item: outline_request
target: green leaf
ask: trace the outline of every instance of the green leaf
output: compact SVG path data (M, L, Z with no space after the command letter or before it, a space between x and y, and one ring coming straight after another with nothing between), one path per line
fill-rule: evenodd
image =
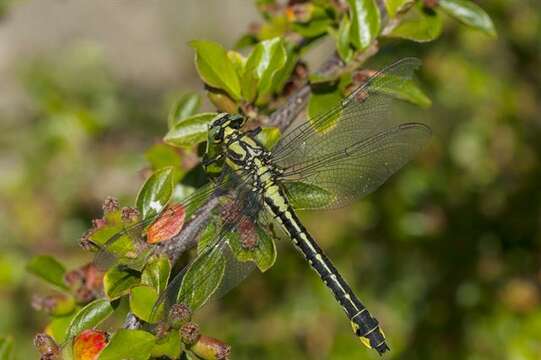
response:
M290 44L285 46L287 47L286 51L287 52L286 59L286 64L279 70L276 73L273 77L272 83L272 93L280 93L283 89L285 85L290 78L292 73L294 70L299 58L296 48Z
M314 38L322 35L326 33L329 27L332 23L332 20L328 18L321 19L315 19L310 21L306 23L293 23L292 26L293 31L294 31L306 38Z
M225 259L220 251L212 251L206 256L198 256L190 266L185 275L178 295L177 302L185 304L193 311L205 304L219 286L224 275L225 267Z
M66 339L68 329L73 319L78 313L80 309L78 308L77 310L66 316L57 317L53 317L52 319L46 327L45 331L48 335L52 336L54 340L58 343L63 343Z
M259 81L258 75L257 74L256 69L245 69L242 78L241 82L242 86L242 95L245 100L249 102L253 102L257 95L257 88Z
M228 52L227 50L227 55L234 67L236 72L240 79L243 73L245 64L247 59L243 55L238 52L233 50L229 50Z
M392 32L387 36L403 38L419 42L426 42L434 40L441 34L442 28L442 21L440 16L432 10L423 8L418 6L408 12L398 26L392 30Z
M397 81L387 81L383 80L381 84L385 84L388 86L382 86L378 88L378 91L385 93L400 99L407 101L425 108L429 107L431 105L431 101L429 97L420 89L417 86L413 80ZM388 78L393 76L391 75L383 75Z
M351 23L348 17L344 16L341 21L336 36L336 45L337 51L341 58L346 62L350 60L353 54L353 50L350 46L350 35Z
M272 88L272 81L275 74L285 65L287 55L282 38L276 37L275 38L258 43L248 58L246 63L242 80L243 86L253 86L252 82L254 77L258 79L257 88L258 97L262 97L268 95Z
M278 16L273 16L270 20L263 23L260 28L257 37L261 40L265 40L274 38L284 36L288 30L289 24L287 17L284 15L276 15Z
M180 336L178 332L171 331L162 339L157 340L151 352L151 356L157 358L162 357L166 357L172 359L178 359L183 348L182 344L180 340Z
M225 49L220 44L210 41L197 40L189 42L189 45L196 50L195 60L197 70L203 81L212 87L218 88L224 90L236 100L240 99L241 95L239 79L234 66L229 58Z
M51 256L41 255L43 256L36 256L30 260L30 261L27 265L27 271L39 277L49 283L63 290L67 290L68 288L64 281L65 270L64 266Z
M171 129L168 132L163 139L167 143L174 146L181 147L191 146L207 140L208 127L217 114L218 113L201 113L190 117L177 124Z
M176 102L172 107L168 117L168 123L170 129L176 124L181 121L193 115L197 112L201 105L201 99L200 95L194 92L190 92L185 94L179 99Z
M253 46L257 43L257 38L252 34L244 34L237 40L234 46L235 49L242 49Z
M312 86L317 85L317 86L322 85L324 86L335 83L340 78L341 74L338 74L335 72L328 74L322 74L315 72L308 76L309 81ZM319 91L317 89L317 87L315 91Z
M87 329L94 328L107 318L114 312L108 300L104 299L97 299L82 308L73 318L70 323L67 333L67 340L77 335L82 331Z
M104 291L107 296L110 300L116 299L128 293L130 289L140 284L139 272L120 265L116 265L118 266L114 266L105 273L103 280Z
M0 359L5 360L13 360L14 358L14 341L12 337L10 336L6 336L8 337L0 337Z
M455 18L465 24L478 30L482 31L491 36L495 37L496 33L495 26L487 13L483 9L473 2L468 0L439 0L438 4L441 9L449 15Z
M327 130L334 126L336 122L339 119L341 112L337 112L334 116L328 116L328 121L325 123L315 124L314 121L318 116L325 113L330 109L341 101L342 95L337 85L336 86L326 87L319 89L314 89L308 101L308 111L309 119L317 130L322 132Z
M211 241L215 240L215 238L217 230L217 226L215 221L211 221L202 231L200 237L199 235L199 239L197 247L197 253L200 254L210 245Z
M333 194L317 186L300 182L287 182L285 185L288 198L292 206L296 209L323 208L328 204L336 200Z
M95 230L90 236L91 241L98 245L105 245L111 238L135 223L140 219L137 217L129 221L122 219L121 210L115 210L117 211L108 212L105 216L106 224ZM140 245L134 243L134 239L124 232L120 237L116 238L114 242L110 244L107 244L107 252L113 254L120 260L127 263L134 261L141 254L136 251L136 248Z
M165 167L154 172L146 181L141 188L137 196L136 202L136 206L141 213L144 220L152 216L158 214L166 205L170 199L173 192L174 184L173 185L174 167Z
M142 273L141 280L141 284L150 286L157 290L158 293L162 293L165 289L170 275L171 267L170 262L167 256L161 255L148 263L145 267Z
M112 244L108 245L107 250L109 252L120 258L132 259L136 258L138 254L135 251L135 247L131 238L126 234L116 239ZM95 231L90 237L93 242L99 245L103 245L110 239L117 234L125 229L125 225L120 224L116 225L107 225L100 228Z
M264 230L257 225L250 224L253 228L251 234L245 234L244 236L256 236L256 242L254 247L249 249L242 246L242 238L243 234L236 232L228 233L229 245L234 254L236 259L242 262L253 261L262 272L264 272L270 268L275 263L277 253L274 241Z
M381 25L380 12L374 0L348 0L351 10L351 16L352 20L351 25L351 40L353 44L357 49L362 50L368 47L373 40L379 35Z
M397 14L404 11L415 3L415 0L386 0L384 1L386 9L388 13L391 18L395 18Z
M130 305L130 310L140 319L147 322L151 322L151 317L154 306L158 298L158 294L155 288L148 286L138 286L130 289L130 297L129 301Z
M145 152L145 156L146 160L150 163L153 170L157 170L166 167L172 166L180 173L179 165L181 164L181 158L179 154L175 149L168 145L163 143L159 143L152 146Z
M151 351L154 346L155 338L152 334L142 330L135 330L121 329L113 335L108 344L99 355L98 360L117 360L121 359L134 360L147 360L151 355Z
M234 113L238 113L238 103L233 100L229 95L222 90L218 89L208 89L207 96L214 106L215 105L219 112Z
M279 141L281 132L279 128L269 127L265 127L267 128L262 128L258 135L257 134L256 138L265 148L269 150L273 148L275 144Z

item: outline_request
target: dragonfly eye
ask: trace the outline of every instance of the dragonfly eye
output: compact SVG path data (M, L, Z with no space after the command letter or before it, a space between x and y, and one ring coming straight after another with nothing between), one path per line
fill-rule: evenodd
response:
M214 127L210 129L209 134L210 140L215 143L219 143L222 142L223 138L223 129L220 127Z
M233 128L238 130L239 129L245 124L246 120L243 116L239 115L231 115L230 118L230 126Z

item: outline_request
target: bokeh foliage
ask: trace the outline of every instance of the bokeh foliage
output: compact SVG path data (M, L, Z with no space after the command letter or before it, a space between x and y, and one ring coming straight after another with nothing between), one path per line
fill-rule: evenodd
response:
M464 28L446 16L457 16L457 4L478 11L473 2L440 0L435 12L416 4L407 15L412 20L394 29L394 36L419 41L438 40L425 45L386 39L375 59L384 64L404 55L415 55L424 61L422 88L429 94L433 106L426 110L405 109L403 115L430 122L436 135L430 149L376 193L350 209L304 216L306 223L382 323L392 346L391 358L462 359L537 359L540 355L541 310L539 305L541 216L539 121L541 80L539 76L541 23L540 6L533 1L515 2L494 1L481 4L498 27L498 39L491 38L495 30L484 16L460 16ZM71 252L88 219L97 213L101 192L89 198L88 191L120 171L128 184L143 163L141 140L150 134L163 135L167 129L166 116L146 109L156 107L158 94L151 94L143 100L115 83L93 47L69 51L50 62L32 61L20 71L32 104L24 118L9 121L1 146L10 146L9 155L17 153L17 167L8 169L1 184L3 253L0 257L0 285L11 301L2 301L2 335L14 334L17 348L26 348L32 332L45 324L44 319L34 320L21 304L32 294L21 266L30 254ZM294 251L282 245L276 265L263 276L255 274L221 302L205 309L198 318L206 332L232 344L235 358L368 358L374 356L353 339L333 299ZM250 67L250 61L266 54L284 69L288 60L300 56L286 45L277 46L274 38L290 26L310 43L330 32L343 59L350 60L354 50L365 49L381 28L378 18L358 11L349 18L334 19L317 7L278 16L268 9L271 1L257 2L266 20L258 32L242 38L245 44L261 41L245 60L223 50L232 63L211 78L198 57L197 68L203 80L217 91L211 91L210 101L222 110L235 111L241 98L271 112L271 95L283 86L277 73L270 74L264 66ZM182 135L167 143L183 146L199 142L208 117L196 115L197 97L187 95L172 109L168 126ZM157 144L144 154L153 170L194 160L194 154ZM98 300L90 304L95 321L109 314L108 301ZM136 197L137 184L114 193L128 204ZM351 8L374 14L370 1L349 1ZM174 125L186 118L192 120L189 139ZM387 1L387 11L392 17L407 1ZM59 271L64 267L47 258L37 258ZM208 43L190 43L199 52L208 51ZM238 81L223 78L234 77L242 61L246 61ZM76 257L63 255L72 267L82 262ZM156 130L148 119L158 119L162 129ZM10 346L12 340L2 340L0 351ZM90 153L91 144L100 144L100 151ZM20 135L33 141L17 142ZM174 178L185 176L180 167ZM144 311L135 313L144 319Z

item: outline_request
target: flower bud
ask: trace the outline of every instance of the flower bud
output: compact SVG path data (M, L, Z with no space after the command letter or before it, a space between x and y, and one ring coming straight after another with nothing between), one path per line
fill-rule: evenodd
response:
M128 207L123 207L121 210L121 220L126 223L134 223L138 221L140 216L140 214L138 210L134 208Z
M104 214L110 213L118 210L119 208L119 203L117 199L113 197L110 196L106 198L102 206L102 207Z
M231 353L231 346L217 339L216 339L202 335L196 343L190 347L190 351L191 351L199 357L208 360L223 360L228 359Z
M75 306L75 301L73 297L68 295L60 294L54 294L56 295L43 296L35 295L32 299L32 307L39 311L43 311L51 315L56 316L61 316L69 314L74 310Z
M60 359L60 347L56 343L52 337L44 333L38 333L34 338L34 345L38 351L41 355L41 360L51 360Z
M174 304L171 308L169 312L169 321L172 328L177 329L181 328L184 324L188 323L191 319L191 314L192 316L190 309L186 305L182 304Z
M186 344L188 346L190 346L194 344L198 341L201 336L200 330L198 325L192 322L189 322L185 324L180 328L180 333L182 342Z

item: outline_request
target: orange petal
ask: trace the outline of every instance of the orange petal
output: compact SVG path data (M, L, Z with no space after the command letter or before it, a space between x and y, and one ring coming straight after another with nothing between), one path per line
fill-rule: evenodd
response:
M185 215L185 210L182 204L176 204L168 207L160 216L146 231L148 244L152 244L168 240L178 234L184 225Z

